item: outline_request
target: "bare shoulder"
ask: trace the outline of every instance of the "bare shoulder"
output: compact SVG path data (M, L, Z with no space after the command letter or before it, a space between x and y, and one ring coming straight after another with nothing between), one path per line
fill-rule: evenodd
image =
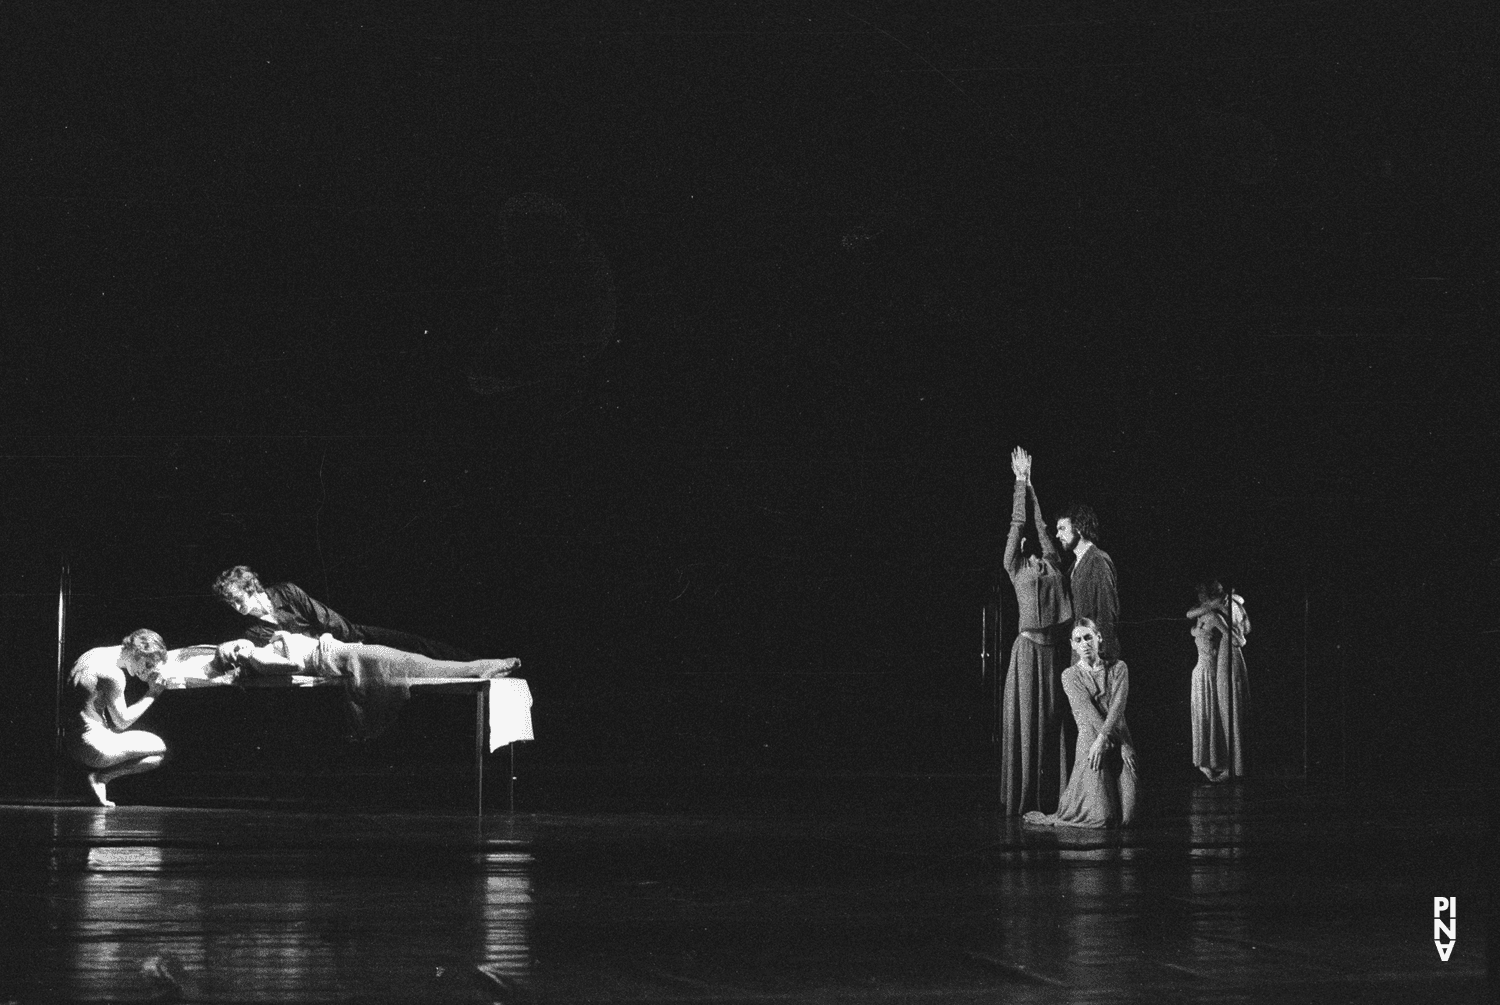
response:
M75 663L70 675L72 682L92 688L102 685L124 687L123 673L117 665L121 654L121 647L117 646L93 648L82 654Z
M88 672L93 673L109 672L120 673L120 645L101 645L87 651L74 661L74 673Z
M75 662L75 670L84 669L94 670L102 668L113 668L118 669L117 664L122 653L122 646L106 646L90 649L81 654Z

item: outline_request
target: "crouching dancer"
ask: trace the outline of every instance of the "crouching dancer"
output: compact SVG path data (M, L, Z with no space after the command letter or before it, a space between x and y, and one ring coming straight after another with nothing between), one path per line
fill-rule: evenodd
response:
M131 728L166 687L158 669L166 658L166 648L159 633L142 628L127 636L119 646L93 648L80 656L70 673L69 682L79 717L65 733L65 750L90 770L87 777L93 798L102 808L116 805L107 797L107 784L114 779L153 770L162 764L167 752L163 740L152 733ZM133 704L126 705L126 673L148 683L147 693Z
M245 638L220 644L215 658L220 667L254 675L301 675L337 679L344 684L354 737L368 739L378 735L392 722L409 695L410 681L441 679L489 679L507 676L521 665L518 658L459 661L439 660L381 645L341 642L326 633L317 638L276 630L268 645L257 646Z

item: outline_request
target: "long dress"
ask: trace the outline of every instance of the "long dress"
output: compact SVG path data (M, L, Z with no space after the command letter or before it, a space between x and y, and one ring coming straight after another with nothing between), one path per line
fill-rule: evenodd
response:
M1134 748L1124 713L1129 691L1128 668L1122 660L1093 669L1075 664L1062 673L1063 688L1069 699L1078 730L1073 769L1056 814L1026 813L1024 820L1029 825L1104 828L1133 824L1136 814L1138 783L1136 772L1123 755L1129 750L1133 762ZM1107 747L1097 768L1088 767L1088 751L1100 733L1108 737Z
M306 676L340 680L344 686L350 738L359 739L376 738L390 726L409 697L410 681L428 679L490 679L507 676L521 665L517 658L447 661L373 644L340 642L327 632L316 639L297 635L281 636L271 644L287 662L267 663L246 655L243 667L254 676ZM205 645L170 651L161 671L169 689L235 684L239 677L219 656L219 647Z
M1001 803L1007 815L1018 815L1029 810L1056 808L1067 778L1067 749L1062 727L1058 681L1062 639L1071 614L1061 563L1032 490L1036 534L1042 556L1023 556L1021 544L1029 486L1019 479L1015 487L1011 524L1003 563L1018 595L1019 633L1013 644L1002 694L1001 715Z
M1235 595L1232 632L1220 609L1198 608L1189 613L1196 617L1192 632L1199 653L1191 684L1192 748L1194 766L1216 772L1228 771L1231 778L1245 775L1243 727L1248 708L1248 686L1246 665L1242 653L1250 626L1243 599Z

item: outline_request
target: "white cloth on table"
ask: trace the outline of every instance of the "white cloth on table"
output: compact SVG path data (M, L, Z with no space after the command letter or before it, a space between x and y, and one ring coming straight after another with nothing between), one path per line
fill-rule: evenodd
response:
M489 735L488 749L492 752L505 745L519 741L529 741L534 739L531 716L532 697L525 679L509 678L496 678L486 682L488 686Z

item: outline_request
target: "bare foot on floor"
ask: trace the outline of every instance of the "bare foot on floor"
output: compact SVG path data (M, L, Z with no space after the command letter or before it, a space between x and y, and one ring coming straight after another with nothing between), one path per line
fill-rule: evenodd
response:
M104 808L111 808L117 805L106 797L106 782L99 780L96 772L89 772L87 776L88 783L97 804Z

